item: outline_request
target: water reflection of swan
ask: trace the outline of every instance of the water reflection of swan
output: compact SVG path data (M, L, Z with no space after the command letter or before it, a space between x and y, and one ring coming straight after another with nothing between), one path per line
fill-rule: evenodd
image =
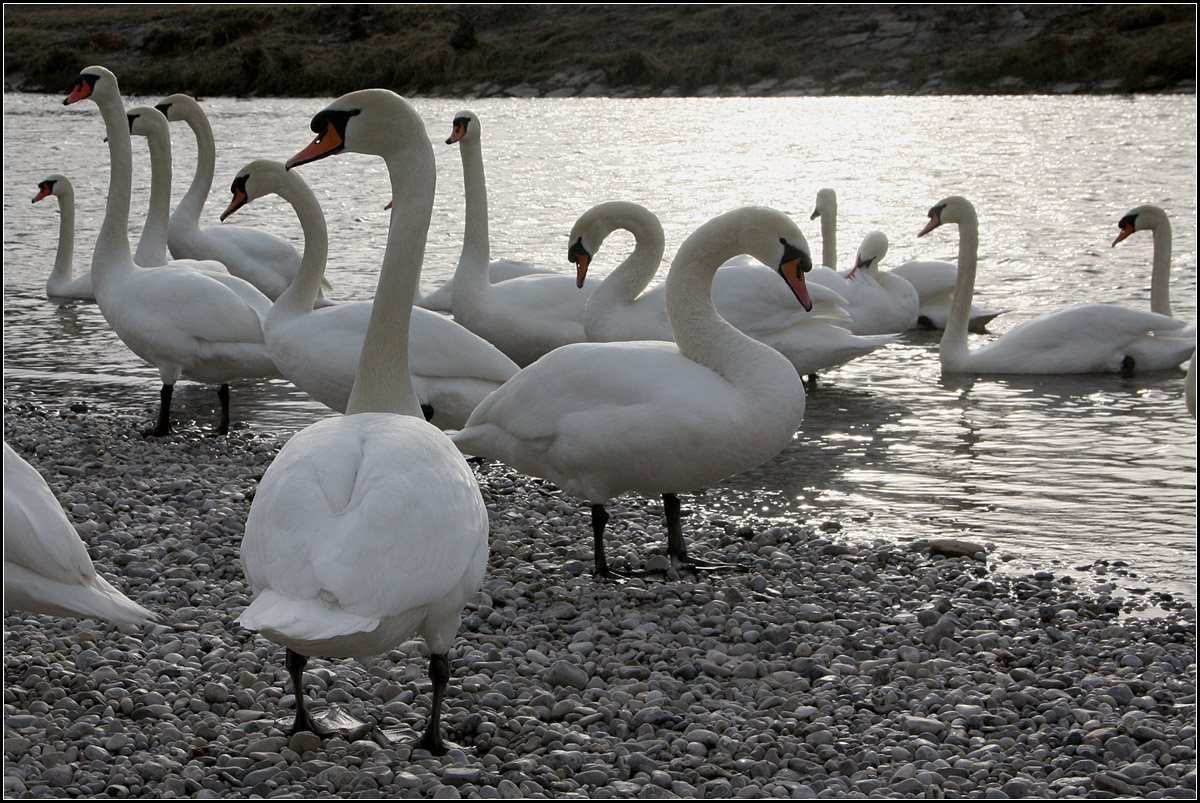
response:
M712 279L725 259L744 252L776 268L802 305L809 305L802 270L809 258L806 241L792 220L773 210L753 206L723 214L702 225L681 245L666 278L666 303L675 343L656 341L575 344L554 350L518 374L479 406L454 441L465 453L495 459L531 475L549 479L568 493L591 501L596 570L601 577L611 575L604 555L605 503L624 492L663 496L667 515L668 555L673 564L704 566L688 558L680 523L677 493L705 486L769 460L790 442L803 416L806 397L798 375L778 352L743 334L719 316L711 300Z
M45 286L47 296L56 299L73 299L89 301L95 300L90 270L78 276L73 276L75 219L74 190L72 184L64 175L52 174L38 183L39 190L31 202L36 203L52 195L58 199L60 212L59 234L54 266Z
M974 207L962 196L948 196L930 210L928 223L919 236L926 235L944 223L956 223L959 228L958 276L949 320L938 350L943 373L1006 374L1060 374L1131 371L1139 368L1129 346L1136 343L1149 348L1148 340L1155 339L1154 349L1177 356L1175 366L1186 360L1192 347L1176 338L1158 336L1181 329L1183 324L1167 316L1131 310L1112 304L1087 304L1074 306L1027 321L990 343L972 351L967 343L968 319L976 274L978 239L978 223Z

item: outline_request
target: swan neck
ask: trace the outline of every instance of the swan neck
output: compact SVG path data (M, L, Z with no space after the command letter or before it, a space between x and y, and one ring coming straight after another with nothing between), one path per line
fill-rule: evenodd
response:
M837 244L836 240L837 218L836 208L821 213L822 260L825 267L837 270Z
M463 171L465 208L465 228L463 245L454 279L455 293L487 284L490 255L487 194L480 138L474 137L459 142Z
M346 410L347 414L366 412L385 412L423 417L412 382L409 366L409 330L432 212L436 179L434 156L427 137L407 148L397 148L385 157L391 180L393 204L385 253L355 381Z
M48 289L51 285L68 282L72 279L73 269L75 214L73 197L63 195L59 200L60 221L59 226L58 243L54 266L47 284Z
M609 274L589 298L588 307L592 306L593 301L598 304L628 305L634 302L642 291L646 289L655 277L662 260L665 247L665 235L657 219L642 213L631 213L622 222L614 224L604 237L621 228L631 233L635 239L634 249L622 263Z
M1170 297L1170 268L1172 245L1172 233L1170 223L1165 217L1152 228L1153 244L1151 291L1151 312L1172 317Z
M136 264L145 267L167 265L167 240L172 176L171 153L169 137L152 135L147 138L149 147L151 170L151 182L148 213L134 258Z
M198 221L210 191L215 171L215 142L211 126L206 114L200 109L186 115L186 121L196 137L197 147L197 165L191 184L176 209L176 214L184 213Z
M92 270L94 280L99 281L111 272L109 268L119 262L132 262L128 231L131 192L132 188L132 146L127 117L119 96L111 97L101 96L96 99L104 122L109 145L110 159L110 179L105 212L94 249Z
M977 269L978 251L978 224L976 216L972 215L959 222L959 243L957 277L949 315L939 348L940 360L944 364L965 358L969 352L968 339L969 321Z
M327 224L318 200L306 183L298 182L281 189L278 194L292 206L300 222L304 243L304 247L300 266L293 280L272 306L268 318L278 310L282 313L310 312L319 294L328 258L328 239Z

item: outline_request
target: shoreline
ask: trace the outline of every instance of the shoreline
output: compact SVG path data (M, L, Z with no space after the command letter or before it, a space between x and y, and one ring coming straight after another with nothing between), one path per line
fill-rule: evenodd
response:
M451 657L451 681L443 714L448 739L463 746L439 761L401 746L286 735L293 703L279 647L233 624L250 595L239 570L238 545L256 483L282 442L243 428L222 440L189 423L164 442L140 438L141 414L84 405L43 406L6 388L4 439L46 476L102 572L127 594L181 627L159 631L14 613L6 614L5 796L218 797L291 794L481 797L642 797L899 796L1195 797L1195 609L1176 599L1161 616L1130 616L1135 602L1081 588L1072 577L999 573L990 556L946 557L917 540L850 542L836 532L711 514L683 495L686 533L696 556L744 565L744 571L607 584L591 577L591 538L585 507L547 484L493 463L477 470L492 525L492 553L483 590L467 608ZM314 705L337 702L387 728L418 729L427 715L429 686L421 648L416 640L378 659L310 662L306 690ZM609 545L615 568L659 563L665 536L655 501L625 496L613 503Z

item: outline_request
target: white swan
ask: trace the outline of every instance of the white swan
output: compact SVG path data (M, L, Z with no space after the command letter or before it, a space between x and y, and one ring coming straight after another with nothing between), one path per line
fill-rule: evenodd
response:
M392 650L417 633L429 645L433 698L429 723L417 746L438 754L445 751L440 725L441 702L451 673L447 654L458 629L463 607L481 586L488 555L488 518L479 487L467 463L441 431L423 420L408 369L408 325L432 212L436 174L432 146L419 116L408 102L388 90L374 89L345 94L312 118L316 141L288 161L289 168L345 150L382 156L387 164L395 201L372 314L347 415L324 419L292 437L265 473L249 512L241 559L255 597L238 621L287 647L287 662L297 702L295 729L325 730L320 717L308 715L301 676L308 656L359 657Z
M596 573L610 577L603 544L607 500L627 491L665 496L669 555L674 564L690 564L680 526L677 493L712 484L772 458L790 442L804 415L805 393L799 377L780 354L738 331L719 316L711 301L712 280L720 265L734 254L749 253L778 270L802 305L808 303L802 264L810 264L806 241L797 226L781 212L750 206L721 215L702 225L681 245L667 276L667 306L675 342L648 341L575 344L556 349L519 373L478 407L464 429L451 437L464 453L496 459L528 474L549 479L570 494L591 501Z
M51 298L76 299L90 301L95 301L91 272L86 272L78 276L73 276L75 214L73 186L67 178L59 174L52 174L38 183L39 190L31 202L36 203L52 195L59 200L60 218L58 240L54 266L45 285L46 295Z
M135 265L130 252L128 229L132 166L131 136L116 77L104 67L92 66L82 71L64 105L91 98L97 105L105 123L110 153L110 181L106 209L93 254L92 271L96 300L106 320L129 349L158 369L163 383L157 426L147 434L162 436L170 433L170 403L174 384L181 377L220 386L221 418L219 433L229 430L229 382L236 379L279 375L264 345L261 323L271 303L249 283L229 275L201 269L204 263L174 262L146 269Z
M880 269L880 263L887 253L889 244L886 234L881 231L872 231L865 236L856 255L854 267L846 277L844 294L851 308L862 311L863 315L873 321L881 332L903 332L917 325L920 303L916 289L905 279Z
M345 412L353 386L372 308L371 300L312 309L326 265L328 242L326 224L319 202L302 178L279 162L258 159L238 172L232 186L233 199L221 217L221 221L250 201L274 192L291 204L300 219L305 241L301 268L291 286L278 298L265 318L264 330L267 349L283 376L318 401L339 412ZM460 429L479 402L518 371L517 366L496 348L448 318L425 309L414 309L410 329L409 356L414 388L430 421L441 429Z
M713 277L712 294L718 313L736 328L783 353L801 376L809 376L870 352L891 341L892 337L859 337L845 328L844 299L823 287L807 285L812 305L811 312L778 292L778 280L771 269L752 258L745 260L736 257L725 262ZM616 229L628 230L636 238L633 252L594 289L585 309L584 328L590 342L635 340L674 340L666 311L666 284L644 291L657 272L665 248L663 228L654 213L632 202L616 201L601 203L584 212L573 226L569 238L568 259L577 265L577 282L582 284L588 268L605 239Z
M22 458L5 442L3 446L3 485L4 608L57 616L97 618L116 623L145 623L158 621L158 616L130 599L97 572L84 544L41 474Z
M142 107L129 108L126 112L131 135L146 137L148 145L151 165L151 180L148 212L134 256L134 262L140 266L160 266L168 263L168 234L172 173L169 131L167 119L155 107ZM227 272L220 263L213 262L213 268L220 268L219 272Z
M586 340L583 325L583 315L590 289L578 290L574 277L555 273L526 275L493 284L489 279L489 247L487 201L479 122L474 114L464 111L455 115L453 132L446 144L459 143L463 168L466 211L466 227L461 255L455 272L452 304L454 320L497 347L520 366L525 366L557 347Z
M1170 276L1172 237L1170 222L1164 210L1154 205L1143 205L1130 210L1118 223L1120 232L1112 244L1113 247L1136 231L1151 231L1153 246L1151 284L1151 312L1173 317L1170 299ZM1179 366L1173 349L1163 349L1160 336L1137 341L1130 350L1139 370L1156 370L1173 369ZM1190 325L1170 337L1189 339L1194 345L1196 338L1196 325Z
M275 300L288 286L299 269L301 257L292 244L282 237L258 229L234 226L200 226L200 218L210 191L215 171L216 150L212 128L207 116L196 100L186 94L173 94L155 106L170 122L183 121L192 129L197 141L197 168L190 186L169 219L168 248L176 259L214 259L224 264L230 273L251 283L270 299Z
M939 353L943 373L998 374L1066 374L1121 371L1130 372L1138 368L1129 350L1130 345L1144 337L1176 331L1184 326L1172 318L1154 313L1137 311L1110 304L1084 304L1049 313L1021 324L990 343L972 351L967 343L968 319L977 266L978 224L974 207L962 196L949 196L929 210L929 222L918 236L923 236L945 223L957 223L959 230L958 276L949 320L941 341ZM1165 336L1161 348L1177 350L1176 366L1186 360L1190 351L1179 348L1180 340Z

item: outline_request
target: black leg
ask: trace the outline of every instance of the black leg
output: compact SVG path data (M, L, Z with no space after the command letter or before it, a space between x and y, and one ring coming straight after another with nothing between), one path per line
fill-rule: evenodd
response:
M1125 378L1132 378L1135 374L1136 365L1134 358L1130 355L1126 355L1124 356L1120 370L1120 375Z
M811 392L816 390L817 386L817 375L816 372L809 374L803 383L807 391Z
M435 413L434 408L428 404L422 403L421 406L422 413L426 421L430 421Z
M308 713L303 688L303 672L307 662L307 657L286 648L285 664L291 678L294 695L296 699L296 714L291 734L303 731L318 732Z
M290 675L296 702L296 714L290 734L308 730L323 738L339 734L348 741L354 741L366 735L371 729L371 725L355 718L348 713L331 707L317 714L310 713L303 692L303 671L307 663L307 657L286 648L286 667Z
M441 706L450 676L450 668L447 654L431 654L429 668L430 677L433 685L431 711L426 730L420 739L413 746L425 750L436 756L442 756L448 751L442 738L440 722Z
M173 385L164 384L161 389L160 394L160 409L157 424L154 429L146 431L142 434L148 437L163 437L170 434L170 408L173 391Z
M695 571L704 570L735 569L744 568L736 565L702 561L689 557L687 553L686 541L682 532L680 509L680 503L677 495L673 493L667 493L663 496L667 535L667 553L672 565L677 567L681 566Z
M226 383L221 385L218 391L218 397L221 403L221 414L220 423L217 432L218 435L227 435L230 423L230 392L229 385Z
M594 552L595 572L598 576L611 579L613 576L608 567L605 555L603 536L605 527L609 519L609 515L602 504L593 504L591 509L592 513L592 525L594 541Z

